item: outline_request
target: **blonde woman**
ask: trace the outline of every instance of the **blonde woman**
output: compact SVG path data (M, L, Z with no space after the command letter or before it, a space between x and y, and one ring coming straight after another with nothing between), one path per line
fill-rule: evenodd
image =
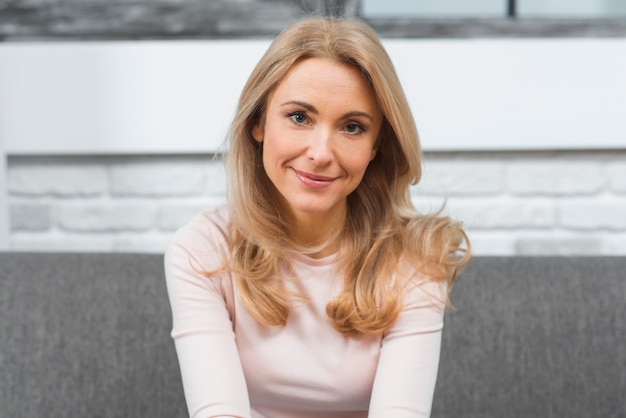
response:
M165 261L168 290L173 313L173 331L190 417L320 418L325 417L426 417L430 414L438 367L443 315L457 270L470 259L464 232L458 224L443 216L417 214L410 201L408 187L421 179L421 153L414 121L391 61L373 30L360 21L310 17L288 27L275 39L245 84L232 126L228 156L229 202L227 207L201 213L178 231L167 250Z

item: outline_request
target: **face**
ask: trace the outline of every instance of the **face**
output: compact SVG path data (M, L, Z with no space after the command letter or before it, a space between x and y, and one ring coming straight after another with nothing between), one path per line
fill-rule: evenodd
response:
M282 207L297 219L310 215L323 215L323 219L346 214L347 196L357 188L370 162L376 155L376 140L383 120L372 89L358 68L323 58L307 58L295 64L269 95L264 118L252 131L255 141L263 142L263 165L268 176L280 194Z

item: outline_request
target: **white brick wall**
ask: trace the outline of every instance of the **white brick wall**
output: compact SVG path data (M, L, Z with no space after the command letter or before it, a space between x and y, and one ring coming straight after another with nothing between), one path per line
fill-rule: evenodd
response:
M8 250L9 244L9 219L8 208L6 203L8 199L6 189L6 177L7 173L6 166L6 157L3 151L2 137L0 135L0 251Z
M436 210L445 202L444 212L465 222L476 255L542 254L577 255L626 255L626 151L615 152L433 153L426 156L423 181L411 190L415 205L422 211ZM112 251L161 252L172 233L196 212L225 203L225 174L220 162L208 156L108 157L10 157L8 161L8 188L11 223L10 247L17 250L34 251Z
M429 154L425 163L423 181L412 189L415 204L422 210L436 209L446 200L446 213L463 221L467 228L476 254L495 255L529 254L591 255L595 254L626 255L626 151L611 152L463 153Z
M162 252L171 234L196 212L207 207L214 207L225 202L225 175L221 163L209 157L61 157L57 158L17 157L9 158L8 183L11 223L11 248L26 251L117 251Z

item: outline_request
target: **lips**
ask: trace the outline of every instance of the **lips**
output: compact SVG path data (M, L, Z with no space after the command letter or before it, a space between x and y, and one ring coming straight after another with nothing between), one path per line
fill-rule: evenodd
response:
M296 176L305 186L312 188L319 189L327 187L337 178L333 177L330 177L313 174L293 169Z

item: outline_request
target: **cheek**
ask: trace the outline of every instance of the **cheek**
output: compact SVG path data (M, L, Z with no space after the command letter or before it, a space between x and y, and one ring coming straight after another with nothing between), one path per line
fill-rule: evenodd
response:
M267 130L263 146L263 156L262 154L263 166L268 174L277 173L287 162L293 158L293 152L286 142L279 137L273 136Z
M351 172L355 176L362 176L366 170L370 162L375 154L371 147L364 147L360 149L353 149L355 148L348 149L342 154L344 157L342 166L343 165L346 170Z
M263 145L263 160L265 165L283 157L281 157L284 153L284 147L280 140L270 136L266 136Z
M297 157L303 153L306 148L306 140L297 134L299 133L289 132L284 129L278 128L267 127L265 131L265 136L263 146L263 158L264 164L280 164Z
M369 157L369 155L367 155L367 158L365 158L359 161L359 163L358 168L360 177L363 177L368 167L371 160Z

